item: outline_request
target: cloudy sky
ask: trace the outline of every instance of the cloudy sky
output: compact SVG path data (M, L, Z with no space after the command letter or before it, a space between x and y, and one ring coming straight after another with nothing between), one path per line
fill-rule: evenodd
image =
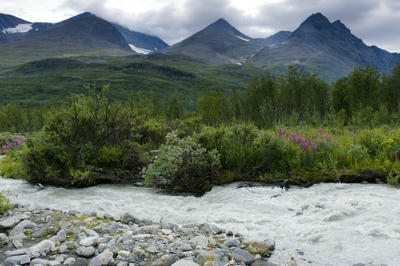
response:
M159 36L168 43L172 44L183 39L200 30L220 17L224 18L241 31L251 37L265 37L280 30L293 30L306 18L313 13L321 12L332 21L339 19L351 29L354 34L362 39L369 45L375 45L393 52L400 52L400 0L394 0L83 0L43 0L39 1L25 0L0 0L0 12L11 14L30 21L39 22L56 22L85 11L90 11L101 17L113 22L117 22L131 29Z

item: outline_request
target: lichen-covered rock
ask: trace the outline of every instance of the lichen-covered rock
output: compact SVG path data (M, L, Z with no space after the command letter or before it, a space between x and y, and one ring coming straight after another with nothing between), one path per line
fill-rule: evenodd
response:
M263 255L268 254L270 253L269 248L269 247L266 242L256 240L252 240L251 242L250 240L248 247L248 251L252 254L258 254Z

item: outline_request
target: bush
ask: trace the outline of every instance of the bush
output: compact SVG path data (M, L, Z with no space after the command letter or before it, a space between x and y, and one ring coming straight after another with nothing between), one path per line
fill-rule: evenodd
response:
M9 208L10 209L12 206L12 205L9 198L7 197L9 194L9 192L5 191L0 191L0 214L5 214Z
M166 144L161 146L159 155L143 172L146 185L156 187L169 192L185 192L199 194L203 193L211 188L213 183L215 183L218 176L218 170L220 166L220 161L218 153L214 150L208 151L195 142L189 137L181 139L177 135L175 131L166 135Z

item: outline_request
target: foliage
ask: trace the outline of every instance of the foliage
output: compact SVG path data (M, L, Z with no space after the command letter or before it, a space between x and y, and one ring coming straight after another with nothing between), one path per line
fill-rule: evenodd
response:
M9 192L5 191L0 191L0 214L2 214L6 213L8 209L10 209L12 206L10 199L6 196L9 196Z
M143 171L146 185L160 188L168 191L177 192L202 193L210 189L215 182L218 175L218 170L220 166L219 156L216 150L207 151L189 137L181 139L177 135L175 131L166 135L166 144L161 146L159 156Z

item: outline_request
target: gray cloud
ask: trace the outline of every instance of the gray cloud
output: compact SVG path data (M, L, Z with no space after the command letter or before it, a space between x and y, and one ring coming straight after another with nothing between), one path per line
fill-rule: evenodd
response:
M156 8L138 13L128 9L122 10L115 4L109 4L111 0L52 0L52 13L58 12L58 17L63 17L85 11L90 11L103 18L126 26L133 30L139 31L159 36L170 44L177 42L200 30L217 19L223 17L245 34L254 37L265 37L280 30L293 30L312 13L321 12L332 21L339 19L350 28L355 35L361 38L369 45L375 45L391 51L400 51L400 36L398 28L400 24L400 0L359 0L355 1L349 0L291 0L271 1L265 0L253 1L260 4L256 14L247 12L232 4L230 0L159 0ZM19 10L21 6L24 7L24 14L28 14L29 3L34 2L29 0L19 0L23 5L15 5L15 10ZM13 15L11 2L2 8ZM57 1L58 5L54 6Z

